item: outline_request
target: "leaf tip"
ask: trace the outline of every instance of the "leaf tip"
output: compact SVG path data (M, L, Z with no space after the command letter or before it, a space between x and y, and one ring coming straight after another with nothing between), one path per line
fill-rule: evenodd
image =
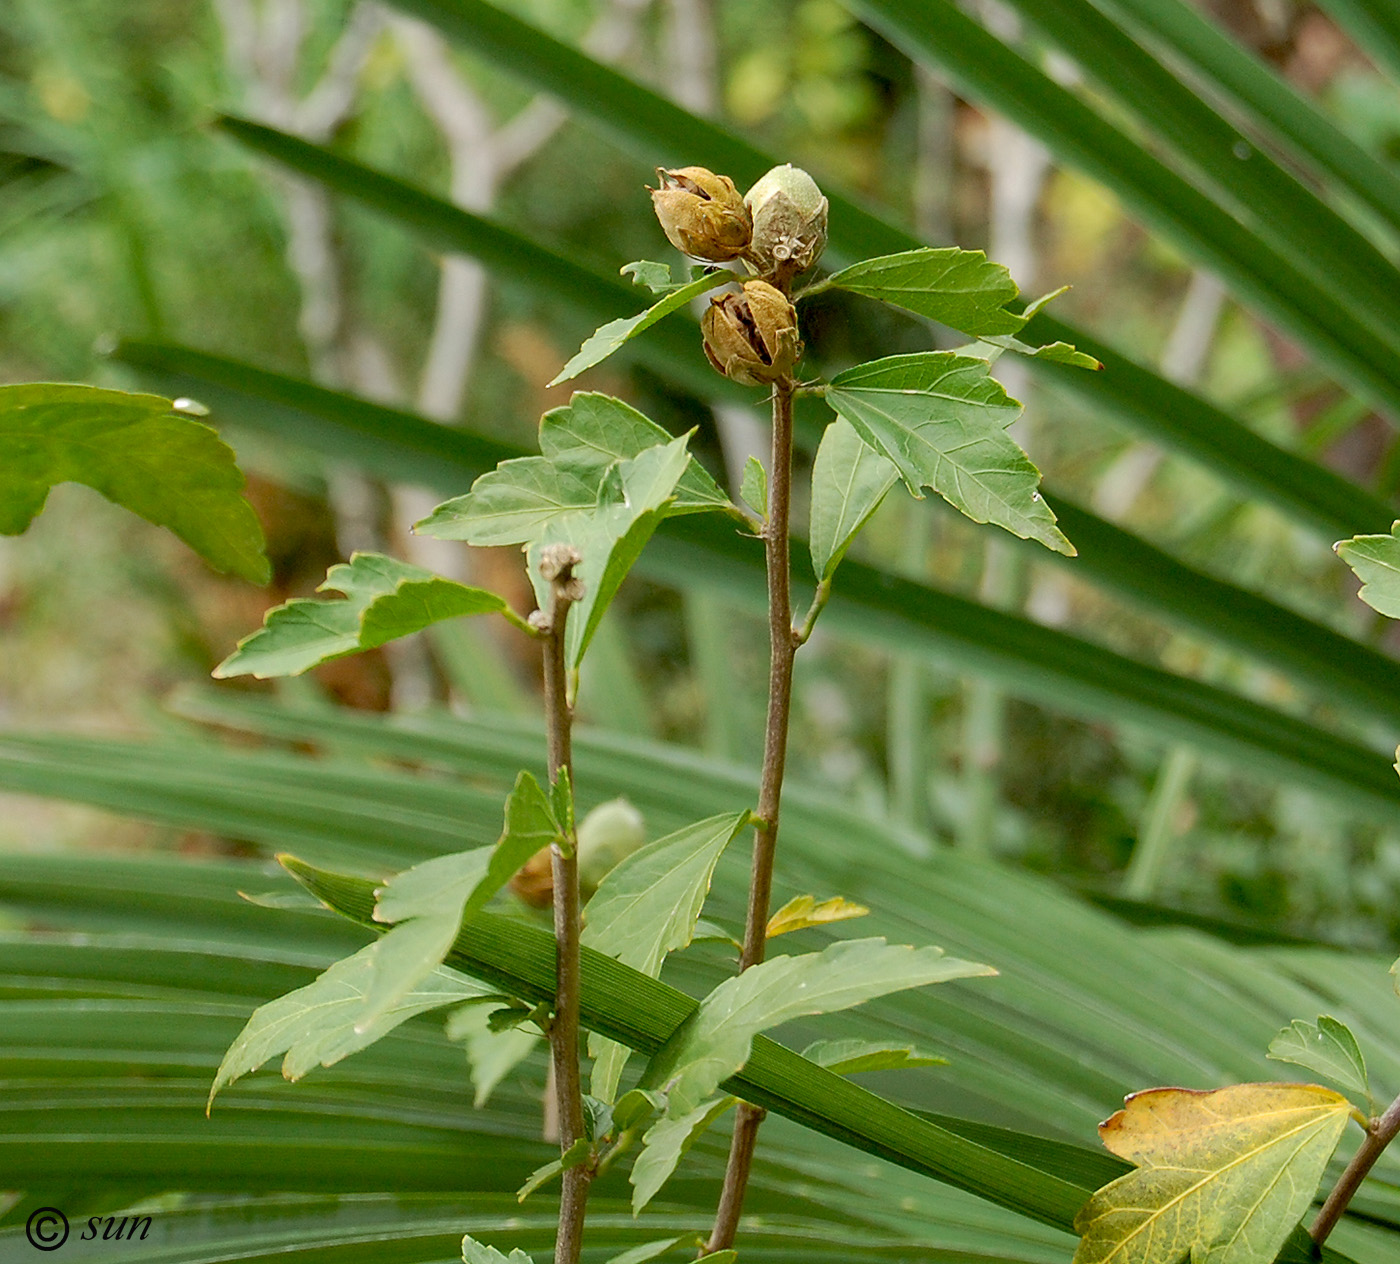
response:
M272 566L261 546L254 557L247 563L236 567L235 572L239 577L259 587L266 587L272 581Z

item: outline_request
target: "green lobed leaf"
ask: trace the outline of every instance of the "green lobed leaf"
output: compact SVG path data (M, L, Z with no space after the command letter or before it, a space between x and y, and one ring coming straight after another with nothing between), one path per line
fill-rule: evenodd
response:
M462 1241L462 1258L465 1264L533 1264L531 1257L518 1248L512 1250L509 1256L466 1235Z
M750 455L746 460L741 481L740 494L744 502L761 518L766 519L768 512L768 487L767 472L761 461L755 455Z
M1302 1066L1323 1076L1346 1089L1371 1097L1371 1091L1364 1058L1354 1035L1346 1025L1333 1017L1322 1015L1313 1024L1296 1018L1290 1026L1281 1030L1271 1043L1267 1054L1269 1058Z
M855 428L861 438L894 463L911 494L918 498L926 485L975 522L997 524L1019 537L1035 540L1057 552L1073 556L1074 548L1055 525L1055 517L1038 490L1040 473L1006 431L1021 408L990 375L986 361L943 351L890 357L863 364L837 375L827 388L826 401Z
M693 462L687 451L688 435L642 448L636 455L601 463L562 466L545 456L508 460L475 481L469 494L443 504L414 528L424 534L478 545L526 543L537 601L545 609L550 601L548 585L539 575L538 560L545 546L570 543L583 560L573 573L583 584L583 597L571 608L567 632L569 664L576 668L612 597L656 528L673 508L678 484ZM613 446L630 446L640 432L635 419L609 408L609 417L624 424L609 428L582 421L601 405L593 402L559 420L544 440L575 462L597 446L584 440L597 437Z
M609 465L616 461L634 458L650 447L670 442L674 437L662 427L619 399L596 392L575 392L567 405L546 412L541 420L539 438L542 455L560 467L601 478ZM675 489L675 498L667 510L668 517L714 509L731 509L729 500L693 455Z
M875 1042L858 1039L817 1041L803 1050L802 1056L838 1074L848 1074L948 1064L948 1059L917 1050L913 1045L888 1042Z
M955 247L930 248L926 247L861 261L832 275L827 284L888 303L975 336L1016 334L1025 324L1027 319L1005 307L1019 296L1019 290L1006 267L988 260L982 251L965 251Z
M468 493L439 505L429 516L413 526L416 533L483 546L530 543L538 539L547 527L562 515L588 515L598 506L599 480L574 469L557 465L543 456L508 459L475 480Z
M584 594L571 610L567 632L567 653L570 667L578 666L613 596L661 522L666 518L676 487L689 462L688 435L648 449L631 459L615 462L605 474L596 510L588 515L561 516L548 525L540 542L530 549L531 569L538 597L544 602L544 587L538 571L538 559L543 548L556 543L572 544L583 560L574 573L583 582Z
M656 293L664 293L689 283L693 278L689 274L688 269L683 270L679 280L675 279L671 265L664 263L647 260L640 260L623 265L619 270L621 275L630 277L634 284L642 286Z
M535 1010L515 1000L511 1003L493 1010L486 1015L486 1028L492 1034L503 1034L521 1029L534 1018L538 1016L538 1006Z
M1400 520L1393 524L1390 535L1360 535L1336 544L1334 549L1363 583L1358 596L1380 613L1392 618L1400 618Z
M748 811L710 817L652 842L630 855L607 874L587 907L583 943L654 978L659 976L666 954L689 943L720 855L749 819Z
M653 1057L641 1081L645 1087L667 1086L669 1117L689 1112L746 1063L756 1034L797 1017L834 1012L898 991L956 979L995 975L993 967L945 956L939 947L891 946L879 937L837 942L819 953L771 958L718 985L701 1003L699 1008Z
M477 886L463 908L460 921L468 919L482 908L536 852L566 838L565 828L556 809L563 805L572 815L571 788L566 774L547 793L530 772L521 771L506 802L502 835L491 855L485 880Z
M642 1148L635 1161L629 1178L633 1187L632 1204L634 1216L643 1210L674 1172L681 1159L712 1124L737 1102L734 1097L722 1097L704 1102L682 1115L667 1114L650 1127L644 1136Z
M1049 654L1043 625L1010 626L1003 617L939 593L846 562L849 576L824 618L847 621L851 634L953 660L1013 682L1014 688L1118 718L1143 712L1142 699L1154 697L1145 712L1155 732L1165 724L1188 740L1279 767L1275 758L1288 746L1287 766L1314 783L1353 779L1369 758L1377 767L1359 801L1400 794L1391 768L1353 745L1345 752L1317 731L1303 759L1296 721L1214 689L1211 703L1192 682L1146 679L1152 673L1098 647L1062 638ZM1400 674L1391 660L1319 625L1192 569L1048 493L1047 499L1097 577L1207 636L1216 637L1310 688L1384 718L1399 713ZM192 390L217 393L253 383L261 397L227 395L241 420L299 436L336 455L373 434L373 468L393 467L429 484L471 478L509 452L475 436L240 364L180 349L143 346L129 358ZM1339 523L1327 529L1329 541L1353 531L1387 529L1394 515L1361 488L1259 441L1229 418L1096 345L1111 368L1093 379L1116 393L1114 407L1131 410L1170 397L1169 411L1198 437L1218 445L1226 476L1315 523ZM683 585L698 574L725 576L725 587L743 600L755 566L760 590L762 558L722 523L702 536L677 522L639 560L650 578ZM1287 466L1290 492L1269 482ZM1088 375L1063 368L1067 386ZM1326 488L1327 509L1311 493ZM1254 717L1240 725L1242 710Z
M690 943L720 855L749 819L747 812L711 817L656 840L624 859L608 873L587 905L581 943L655 978L659 976L667 954ZM588 1048L596 1060L592 1076L593 1095L611 1102L630 1052L624 1045L591 1035Z
M570 380L609 357L632 338L648 329L666 316L682 308L691 300L722 284L737 281L736 274L722 270L702 276L667 293L665 297L637 315L611 321L598 328L583 344L580 349L547 385L552 387Z
M415 1015L450 1004L491 995L490 989L444 966L436 967L367 1025L359 1025L376 968L373 943L333 965L310 984L258 1007L222 1059L209 1093L209 1106L220 1090L279 1054L285 1054L281 1073L289 1080L297 1080L317 1065L329 1066L369 1045Z
M665 1105L665 1098L663 1094L641 1089L632 1089L620 1097L611 1109L612 1122L617 1130L624 1130L636 1127L664 1109Z
M212 428L176 411L170 399L79 385L26 384L0 386L0 534L21 535L42 510L51 486L65 482L80 482L151 522L167 528L218 569L261 585L271 579L260 523L242 494L245 482L232 451Z
M518 1026L505 1031L492 1031L489 1025L491 1015L486 1007L477 1004L458 1007L449 1015L445 1027L446 1038L464 1045L474 1091L474 1107L479 1110L486 1105L500 1083L538 1047L542 1039L540 1033L525 1026Z
M374 921L393 925L372 947L373 971L366 987L364 1010L356 1027L368 1027L441 963L463 923L479 912L529 858L560 835L548 797L531 774L521 771L505 805L503 833L495 845L432 858L393 877L377 893Z
M809 545L814 571L819 581L830 580L848 548L900 475L893 463L862 439L856 428L840 416L828 426L819 445L812 471Z
M318 591L340 591L346 600L322 600L295 598L266 612L263 627L241 640L236 650L212 672L217 679L249 674L261 679L301 674L318 664L370 649L447 619L485 613L508 613L508 603L496 594L457 583L421 568L381 554L356 552L348 563L332 566Z

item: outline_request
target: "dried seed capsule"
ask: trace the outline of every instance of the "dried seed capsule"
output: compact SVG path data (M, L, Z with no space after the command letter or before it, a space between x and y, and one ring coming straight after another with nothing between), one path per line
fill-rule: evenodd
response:
M746 258L760 275L790 278L810 267L822 253L827 239L828 201L808 173L785 163L772 169L749 190L744 200L752 219L752 239Z
M510 880L510 888L524 903L537 908L550 908L553 898L552 860L550 850L547 846L537 852Z
M667 237L674 246L688 256L711 262L726 262L738 257L748 248L751 232L750 214L731 179L698 167L688 167L675 170L657 169L660 187L651 191L654 209Z
M775 382L790 375L801 353L795 308L783 293L764 281L752 280L744 283L742 293L728 293L713 299L702 319L703 346L707 356L718 372L747 385L761 385Z

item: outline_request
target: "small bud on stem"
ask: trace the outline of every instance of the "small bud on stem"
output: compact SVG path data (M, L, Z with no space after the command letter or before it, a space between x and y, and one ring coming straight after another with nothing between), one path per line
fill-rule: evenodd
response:
M541 553L538 566L541 577L555 587L559 594L570 603L581 600L584 594L584 584L572 574L574 569L583 559L572 545L557 543L545 547Z

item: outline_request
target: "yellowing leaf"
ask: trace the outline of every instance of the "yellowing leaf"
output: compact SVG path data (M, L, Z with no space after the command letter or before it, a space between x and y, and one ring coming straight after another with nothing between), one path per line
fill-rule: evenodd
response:
M869 914L869 909L838 896L818 903L812 895L803 895L793 899L771 916L766 929L766 937L771 938L786 933L824 924L861 917Z
M1075 1229L1083 1235L1072 1264L1231 1264L1270 1264L1311 1202L1326 1165L1354 1108L1343 1095L1316 1085L1257 1083L1204 1091L1168 1087L1130 1095L1124 1108L1099 1127L1106 1148L1138 1167L1096 1192L1076 1216Z

